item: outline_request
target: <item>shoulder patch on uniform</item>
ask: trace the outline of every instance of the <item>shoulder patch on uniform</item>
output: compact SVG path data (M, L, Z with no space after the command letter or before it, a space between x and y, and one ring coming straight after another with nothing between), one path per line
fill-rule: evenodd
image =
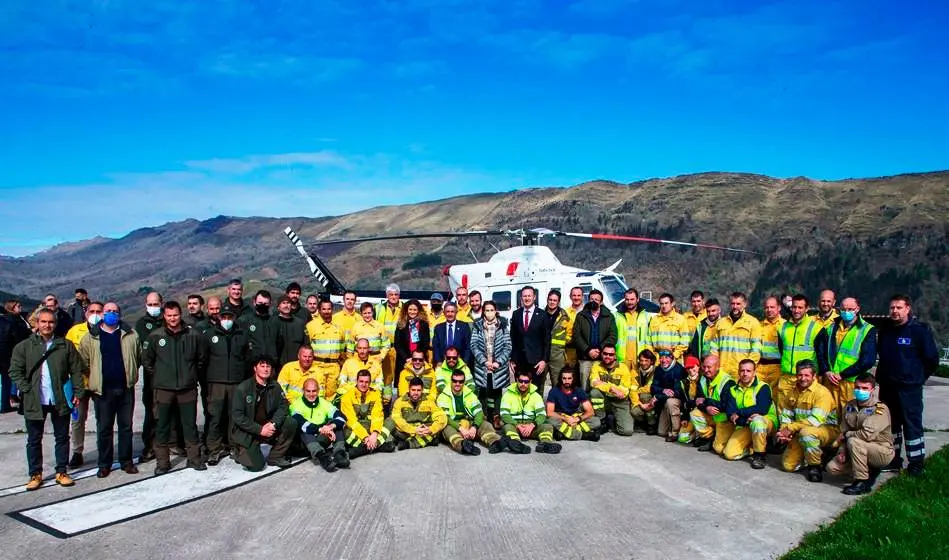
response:
M897 338L897 344L903 346L910 346L912 343L912 339L909 337L901 337Z
M245 401L247 404L251 404L253 401L253 397L252 395L248 395L245 397Z
M249 331L254 332L256 331L256 325L252 324L249 327Z
M158 344L162 347L166 346L167 342L165 338L160 338Z
M153 324L149 322L146 322L145 324L145 328L150 330L153 328Z
M865 408L863 412L868 415L872 415L876 410L876 408L875 407L871 407L869 408Z
M211 342L217 344L215 343L219 342L219 337L216 335L215 335L211 337Z

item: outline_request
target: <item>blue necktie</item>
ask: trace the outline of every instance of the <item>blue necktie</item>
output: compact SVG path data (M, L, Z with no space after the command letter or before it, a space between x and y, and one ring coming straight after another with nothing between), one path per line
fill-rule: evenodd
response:
M453 346L453 323L450 323L448 327L448 346Z

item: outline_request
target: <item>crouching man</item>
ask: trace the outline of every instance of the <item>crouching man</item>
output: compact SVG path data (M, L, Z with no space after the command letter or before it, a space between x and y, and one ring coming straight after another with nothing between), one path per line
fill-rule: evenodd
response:
M548 392L546 404L546 414L554 430L555 439L600 441L600 420L595 414L591 400L582 388L574 387L575 371L568 365L560 371L559 383Z
M333 472L338 468L349 468L350 460L346 451L344 434L345 418L335 406L328 400L319 396L319 383L314 379L309 379L304 382L303 395L290 405L290 416L299 430L300 440L315 463L319 463L327 472Z
M488 447L489 453L493 454L501 452L505 447L500 437L489 423L485 421L481 404L474 392L466 383L466 372L456 368L451 374L449 389L440 393L437 399L437 404L447 415L447 424L442 433L444 438L454 450L464 455L480 455L480 449L473 443L479 440Z
M400 396L393 406L391 417L397 429L395 435L397 442L398 449L402 450L410 448L417 449L437 444L437 437L447 424L447 417L443 410L432 400L423 398L423 380L416 377L410 380L408 394Z
M842 490L848 495L857 495L869 493L882 468L890 463L895 455L889 408L873 393L876 385L875 377L867 372L857 377L854 382L854 399L845 404L840 434L835 443L841 448L835 458L827 466L828 473L838 475L853 472L853 483Z
M275 360L269 356L263 355L256 358L253 364L253 377L240 383L235 390L231 405L232 424L230 430L230 443L238 448L237 462L252 471L260 471L265 467L265 461L261 448L261 443L269 443L272 447L269 456L266 460L266 464L283 468L289 467L291 463L285 456L293 442L296 430L296 423L289 415L289 408L284 394L278 383L272 377Z
M357 372L355 379L355 388L346 391L341 400L340 407L346 421L345 436L348 447L348 457L352 459L375 452L392 452L396 450L393 434L395 426L392 420L384 418L382 391L372 385L373 373L365 369Z
M531 374L527 372L519 372L516 378L516 382L505 391L501 399L500 414L504 424L503 429L508 439L507 444L510 451L516 454L530 454L530 448L521 442L521 438L535 438L540 441L535 448L536 452L555 454L561 452L561 445L553 441L553 427L548 421L544 401L533 384Z

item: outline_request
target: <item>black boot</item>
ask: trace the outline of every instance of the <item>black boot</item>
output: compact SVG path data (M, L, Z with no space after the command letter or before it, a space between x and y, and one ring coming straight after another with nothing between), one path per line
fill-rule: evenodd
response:
M658 435L658 428L657 424L648 424L647 427L646 434L650 436Z
M600 439L600 435L599 431L591 430L591 431L583 433L581 439L585 441L589 441L598 442Z
M369 454L369 450L366 446L361 444L357 447L348 449L348 459L352 460ZM382 445L376 448L382 452Z
M410 445L409 441L408 440L400 439L397 444L397 449L401 451L408 449L409 449Z
M892 461L881 469L882 472L900 472L902 469L902 459L900 455L896 455Z
M510 451L515 454L529 454L532 450L526 445L518 440L508 439L507 446Z
M554 439L558 441L561 441L565 439L565 437L563 433L558 429L557 428L554 432Z
M751 468L758 470L764 469L766 465L765 460L765 453L754 453L751 460Z
M337 466L333 457L330 452L326 451L322 451L317 454L313 457L313 461L318 463L322 468L328 472L333 472L337 470Z
M468 440L464 440L461 445L461 454L475 456L480 455L480 451L477 447L472 441Z
M914 477L921 477L924 473L924 465L923 461L910 461L907 467L906 472L909 476Z
M711 452L713 447L713 440L710 438L699 438L693 443L699 452Z
M488 449L488 454L496 454L504 451L507 447L503 439L500 439L491 444Z
M348 469L350 466L350 457L346 450L337 450L334 455L334 461L340 469L341 468Z
M552 442L542 442L536 444L535 451L539 453L555 454L560 453L562 448L561 444L556 443Z
M396 445L394 441L389 440L384 443L378 447L378 451L385 453L391 453L396 451Z
M808 466L806 476L808 481L816 483L822 482L822 472L820 466Z
M870 493L872 489L872 484L866 480L855 480L852 484L846 487L841 492L846 495L861 495Z

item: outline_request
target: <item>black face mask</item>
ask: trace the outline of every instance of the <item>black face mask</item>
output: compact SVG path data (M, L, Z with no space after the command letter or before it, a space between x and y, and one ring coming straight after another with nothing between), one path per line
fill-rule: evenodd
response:
M269 305L265 304L256 304L255 307L256 312L261 315L264 315L268 313L270 308Z
M440 312L442 309L442 305L440 304L433 304L432 303L431 308L434 312Z
M588 307L591 313L595 313L599 311L599 305L595 302L588 302Z

